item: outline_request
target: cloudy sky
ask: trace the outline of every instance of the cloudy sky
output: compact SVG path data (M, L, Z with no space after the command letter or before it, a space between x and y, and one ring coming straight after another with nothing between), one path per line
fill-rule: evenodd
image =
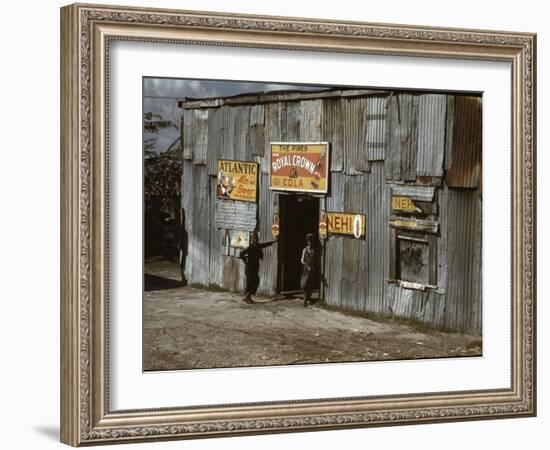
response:
M270 83L231 81L221 81L190 79L144 78L143 84L144 112L153 112L161 115L164 120L174 121L175 127L162 130L157 136L156 150L160 152L165 151L179 136L179 127L181 112L177 105L178 100L186 97L197 98L230 96L250 92L260 92L276 90L316 90L328 86L292 85ZM156 136L145 132L144 139L146 140Z

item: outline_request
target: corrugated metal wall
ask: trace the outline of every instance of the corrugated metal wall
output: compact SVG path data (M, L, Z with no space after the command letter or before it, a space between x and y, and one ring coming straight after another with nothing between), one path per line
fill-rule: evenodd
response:
M278 195L269 190L269 142L274 141L327 141L331 143L330 186L325 205L327 210L363 213L367 218L365 239L329 236L325 244L325 302L330 305L386 316L417 320L432 326L480 334L482 327L481 300L481 98L464 96L389 92L357 96L342 96L251 104L227 105L183 110L183 152L184 162L182 206L186 210L189 241L186 271L188 281L205 286L217 286L234 291L243 290L244 264L236 258L223 255L225 231L214 228L215 179L217 159L234 159L256 161L260 164L258 199L258 224L261 241L270 240L273 215L277 210ZM439 231L437 238L437 288L423 291L410 289L388 281L390 261L390 206L392 185L435 185L437 196ZM269 294L275 291L277 279L277 250L276 246L264 249L264 259L260 267L260 293Z

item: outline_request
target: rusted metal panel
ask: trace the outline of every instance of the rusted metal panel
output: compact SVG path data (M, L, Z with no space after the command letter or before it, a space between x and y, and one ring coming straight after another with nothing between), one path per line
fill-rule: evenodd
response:
M343 268L343 246L344 238L341 237L329 236L325 245L325 300L327 304L335 306L342 306L341 284ZM344 202L344 185L346 177L342 172L336 172L331 174L331 195L326 198L326 210L338 210L342 209Z
M244 283L243 278L242 261L238 258L233 257L229 256L223 256L223 268L222 283L224 288L229 290L232 292L242 292Z
M183 118L183 129L182 133L183 139L182 143L183 147L183 156L184 160L193 160L193 151L195 139L194 126L194 114L192 110L183 110L182 114Z
M438 232L438 222L431 220L426 220L411 218L406 218L396 217L392 216L389 224L390 226L399 230L411 230L417 232L430 233L434 234Z
M249 141L248 145L253 156L263 156L266 148L265 141L265 108L263 104L259 105L254 105L250 107L250 120Z
M418 96L409 94L399 95L400 107L400 136L401 158L401 176L403 181L416 181L416 168L418 148Z
M387 280L389 276L389 261L390 257L388 243L390 230L388 226L390 207L389 209L390 186L384 182L385 175L383 162L373 162L371 166L371 172L365 176L366 184L364 188L364 210L367 214L366 245L367 256L366 261L367 272L366 277L366 301L362 310L385 316L390 314L387 298Z
M442 318L445 308L445 297L434 291L423 291L403 288L393 283L388 286L388 299L391 304L391 309L393 317L406 320L414 320L433 327L443 327L443 322Z
M188 239L189 243L189 255L192 259L192 268L190 282L196 284L203 286L209 286L210 236L210 213L210 188L206 171L206 167L202 165L194 165L193 170L193 208L192 213L189 218L192 223L192 229Z
M221 146L220 150L222 155L225 159L235 159L234 142L234 134L236 115L236 110L228 106L221 107L222 118L221 119L222 124L221 133Z
M416 176L435 176L439 177L443 176L443 162L445 151L445 135L446 113L447 96L443 94L423 94L418 97L418 150L416 162Z
M270 142L279 141L283 141L279 117L280 103L270 103L265 105L265 151L260 161L262 174L270 174L270 163L271 159L270 148Z
M375 96L367 98L366 103L365 117L366 125L365 129L366 133L365 141L366 145L367 159L370 161L383 161L385 157L386 116L386 98L381 96Z
M250 126L254 127L255 126L262 125L262 127L265 123L265 108L263 104L258 104L250 106Z
M359 176L350 177L340 173L332 173L333 192L326 201L327 209L345 210L350 208L367 213L365 240L343 237L329 237L326 244L327 259L325 264L327 277L326 300L328 304L388 316L389 312L386 291L389 266L388 233L389 208L387 204L390 193L389 187L384 181L385 176L383 162L374 162L370 173Z
M192 120L192 129L190 132L194 134L192 145L191 153L193 156L193 163L202 165L206 163L206 158L208 146L208 122L209 110L194 110Z
M330 143L331 149L330 171L335 172L342 171L344 167L344 143L343 132L342 109L342 100L339 98L331 98L323 101L322 108L322 114L321 131L322 139Z
M300 141L320 141L322 132L321 128L322 118L322 100L308 100L300 102L301 113L300 124Z
M217 228L253 231L256 229L257 204L250 202L235 201L223 199L216 199L214 222ZM208 221L203 224L209 223Z
M447 297L447 307L445 313L445 327L454 330L481 334L482 310L481 288L482 284L481 231L481 198L477 191L447 189L446 247L445 252L446 257L447 275L446 291Z
M259 221L258 225L260 242L264 242L273 240L271 229L275 207L274 209L277 195L268 189L269 177L266 173L261 176L261 186L259 204ZM259 293L268 295L273 293L276 288L277 264L277 244L263 249L264 257L260 265L260 284L258 290Z
M398 96L395 94L391 94L386 100L386 113L385 160L385 174L386 180L397 181L401 181L401 155L400 132L400 112Z
M319 91L289 91L287 90L275 92L259 93L251 93L223 98L185 98L179 101L179 107L183 109L213 108L225 105L250 105L263 104L277 102L293 102L307 100L353 97L362 97L376 95L384 95L387 91L367 89L323 89Z
M454 125L455 103L455 96L449 95L447 97L446 126L445 148L444 167L445 171L448 171L450 169L452 162L452 148L454 136Z
M417 141L418 137L417 117L418 113L418 96L410 94L395 94L388 97L386 123L386 179L396 181L416 181L416 167L418 143Z
M250 106L236 106L234 112L235 116L233 136L234 153L235 159L243 161L251 160L252 156L252 152L248 145L248 139L250 127L249 125L250 121Z
M343 100L343 122L344 152L346 160L345 167L346 174L351 175L359 175L370 170L370 164L367 158L366 143L366 123L365 119L366 109L366 98L351 98Z
M391 189L393 196L399 196L408 197L414 200L424 202L431 202L434 200L435 192L435 188L428 186L402 185L392 185Z
M287 142L294 141L301 141L300 134L302 115L301 106L300 102L285 102L280 104L279 113L279 121L281 125L282 136L282 140Z
M189 160L184 160L183 163L182 177L181 196L182 206L185 216L185 232L187 236L186 247L183 249L185 258L184 274L190 283L191 279L193 259L190 255L190 251L192 247L191 237L193 236L193 220L192 220L194 209L193 203L194 197L194 190L193 163Z
M343 249L342 285L344 300L344 306L349 307L355 310L362 310L367 299L367 284L368 280L367 265L367 244L366 240L358 240L354 238L346 237L342 237L344 243ZM368 183L368 176L359 176L355 177L347 177L345 181L344 196L344 210L362 212L364 208L363 194Z
M209 226L210 234L209 240L210 244L209 278L209 286L222 287L223 285L223 240L225 236L225 230L221 230L214 226ZM215 207L216 203L213 198L215 194L217 180L215 176L209 176L211 199L209 203L209 224L212 224L212 219L215 215Z
M207 162L207 167L208 175L212 176L217 174L218 159L222 158L222 109L213 109L209 111L208 122L208 126L207 155L206 154Z
M476 188L480 187L481 180L482 158L482 105L480 97L466 96L456 96L454 107L454 119L452 147L448 149L450 161L449 168L447 172L447 182L448 186L458 188Z

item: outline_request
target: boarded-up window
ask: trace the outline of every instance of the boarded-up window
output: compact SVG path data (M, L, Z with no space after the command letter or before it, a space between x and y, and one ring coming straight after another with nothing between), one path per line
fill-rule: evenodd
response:
M430 250L428 240L420 238L413 238L406 236L398 235L398 272L397 277L399 280L427 285L431 284L429 270L429 252Z
M437 243L436 239L439 228L435 188L412 185L396 185L392 187L390 206L391 211L390 222L390 262L389 275L390 281L398 283L405 287L421 289L428 287L437 287L437 264L436 259Z

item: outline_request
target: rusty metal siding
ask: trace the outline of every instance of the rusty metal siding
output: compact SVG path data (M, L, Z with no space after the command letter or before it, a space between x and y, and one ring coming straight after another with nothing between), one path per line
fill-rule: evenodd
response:
M366 103L365 117L366 125L365 129L366 133L365 141L366 145L367 159L370 161L383 161L385 157L386 116L386 97L378 96L374 96L367 98Z
M366 252L367 244L365 240L358 240L352 237L345 236L338 238L343 240L343 261L341 285L341 296L342 294L341 306L356 310L362 310L366 301L367 288L367 254ZM347 177L344 184L344 199L343 210L351 212L363 212L363 193L367 183L368 175L361 177Z
M235 159L245 161L252 159L252 152L248 144L249 127L250 117L250 106L233 106L235 117L233 134L234 156Z
M425 291L406 289L394 284L390 284L388 288L388 301L391 302L391 310L393 317L406 320L414 320L431 326L440 327L442 324L442 317L445 306L445 297L434 291Z
M322 106L322 120L321 127L322 139L330 143L331 153L330 160L330 171L335 172L342 171L344 167L344 141L343 132L342 109L342 99L338 98L331 98L323 101Z
M208 122L208 130L207 153L206 157L207 161L207 167L208 175L217 175L217 169L218 159L222 159L224 158L222 146L222 110L218 108L209 111Z
M299 126L300 128L300 133L299 137L301 141L321 141L322 131L322 100L309 100L300 102L301 114Z
M221 125L220 148L221 153L224 155L224 159L234 159L233 133L235 117L234 110L230 107L224 106L220 108L221 114Z
M211 202L215 203L214 214L212 224L218 228L238 230L243 230L251 232L255 230L257 225L257 203L216 198L215 191Z
M452 146L446 150L449 152L448 157L450 161L447 173L447 183L449 187L464 188L480 188L481 180L482 156L482 110L481 98L468 96L456 96L454 104L453 133Z
M250 116L249 145L252 156L262 156L266 150L265 139L265 110L264 105L254 105L250 107Z
M222 287L223 283L223 239L226 231L215 227L211 220L208 227L210 231L209 241L210 243L209 278L209 286L214 287ZM214 176L209 176L209 180L211 199L208 213L210 218L215 217L215 207L216 203L213 198L216 196L216 190L217 178Z
M367 184L364 190L365 201L363 207L366 214L366 230L367 274L366 278L367 282L365 303L361 310L385 316L389 316L390 310L386 300L387 282L389 275L389 229L388 225L390 213L390 186L384 182L385 174L383 162L372 162L370 175L366 176Z
M260 242L264 242L273 240L271 228L274 213L275 199L276 195L271 192L268 188L269 184L269 175L263 174L260 179L259 230L259 236ZM275 292L277 271L277 244L263 249L264 257L260 265L260 284L258 290L260 294L268 295Z
M341 284L343 268L343 237L328 236L325 246L325 302L330 305L335 306L342 306ZM330 196L326 198L326 210L331 211L342 211L344 202L344 184L346 177L342 172L336 172L331 174L331 192Z
M206 164L206 157L208 149L208 123L209 109L204 111L196 111L194 119L195 119L195 132L196 132L193 155L193 160L195 164Z
M419 96L418 103L418 150L416 164L416 176L434 176L439 177L443 176L443 162L445 151L445 133L447 96L443 94L425 94Z
M481 334L482 315L481 301L482 271L481 246L481 201L479 193L475 191L447 189L446 195L447 199L446 257L447 272L445 327L454 330Z
M279 117L280 103L270 103L265 105L265 151L260 161L261 171L262 174L270 174L270 160L271 156L270 147L270 142L282 141L281 127Z
M192 212L188 217L192 224L191 234L189 232L189 245L190 249L188 258L191 258L191 282L203 286L209 286L210 239L210 230L211 218L209 213L211 208L210 201L210 188L206 171L206 167L202 165L194 165L193 169L193 191Z
M435 187L428 186L406 185L392 185L392 195L410 197L411 199L423 202L433 202L435 195Z
M416 181L416 165L418 144L417 140L418 136L417 118L418 112L418 96L410 94L394 94L389 97L387 101L386 130L386 157L385 161L386 165L386 179L390 181Z
M400 153L400 141L399 124L400 118L397 95L391 94L386 100L386 116L385 157L385 176L387 181L399 181L401 178L401 173L400 162L401 158Z
M343 104L343 127L345 170L346 174L351 175L359 175L370 170L370 163L367 158L366 143L366 123L365 119L366 111L366 98L350 98L342 100Z
M254 105L250 106L250 126L252 127L261 125L262 127L265 123L265 112L264 105L262 104L257 104L259 105Z
M455 96L449 95L447 97L446 120L445 152L444 159L444 168L446 172L450 169L452 162L452 147L454 135L454 125L455 103Z
M193 157L193 150L195 138L195 134L193 130L194 120L193 121L194 115L192 110L182 110L183 122L183 129L182 134L183 140L182 144L183 152L183 160L191 160Z
M280 103L279 106L279 120L281 128L281 141L299 141L300 139L301 122L302 116L301 102L293 101L292 102Z
M193 205L194 195L193 185L194 181L193 177L194 169L193 171L194 166L191 160L184 160L183 162L181 191L181 201L185 216L185 230L187 234L187 248L184 249L185 255L185 260L184 273L189 282L192 282L191 278L193 270L193 259L190 255L192 252L192 246L194 245L194 241L192 241L193 233L193 220L192 220L194 209Z
M331 305L387 316L390 313L386 294L389 263L388 235L389 205L390 192L389 187L385 182L385 174L382 161L372 164L370 173L362 176L346 176L341 173L332 173L333 190L327 201L327 210L366 213L366 235L364 240L347 237L329 236L326 246L325 270L328 285L325 292L325 301Z
M400 105L400 139L401 161L401 176L403 181L416 181L416 165L418 149L418 96L409 94L399 95Z

